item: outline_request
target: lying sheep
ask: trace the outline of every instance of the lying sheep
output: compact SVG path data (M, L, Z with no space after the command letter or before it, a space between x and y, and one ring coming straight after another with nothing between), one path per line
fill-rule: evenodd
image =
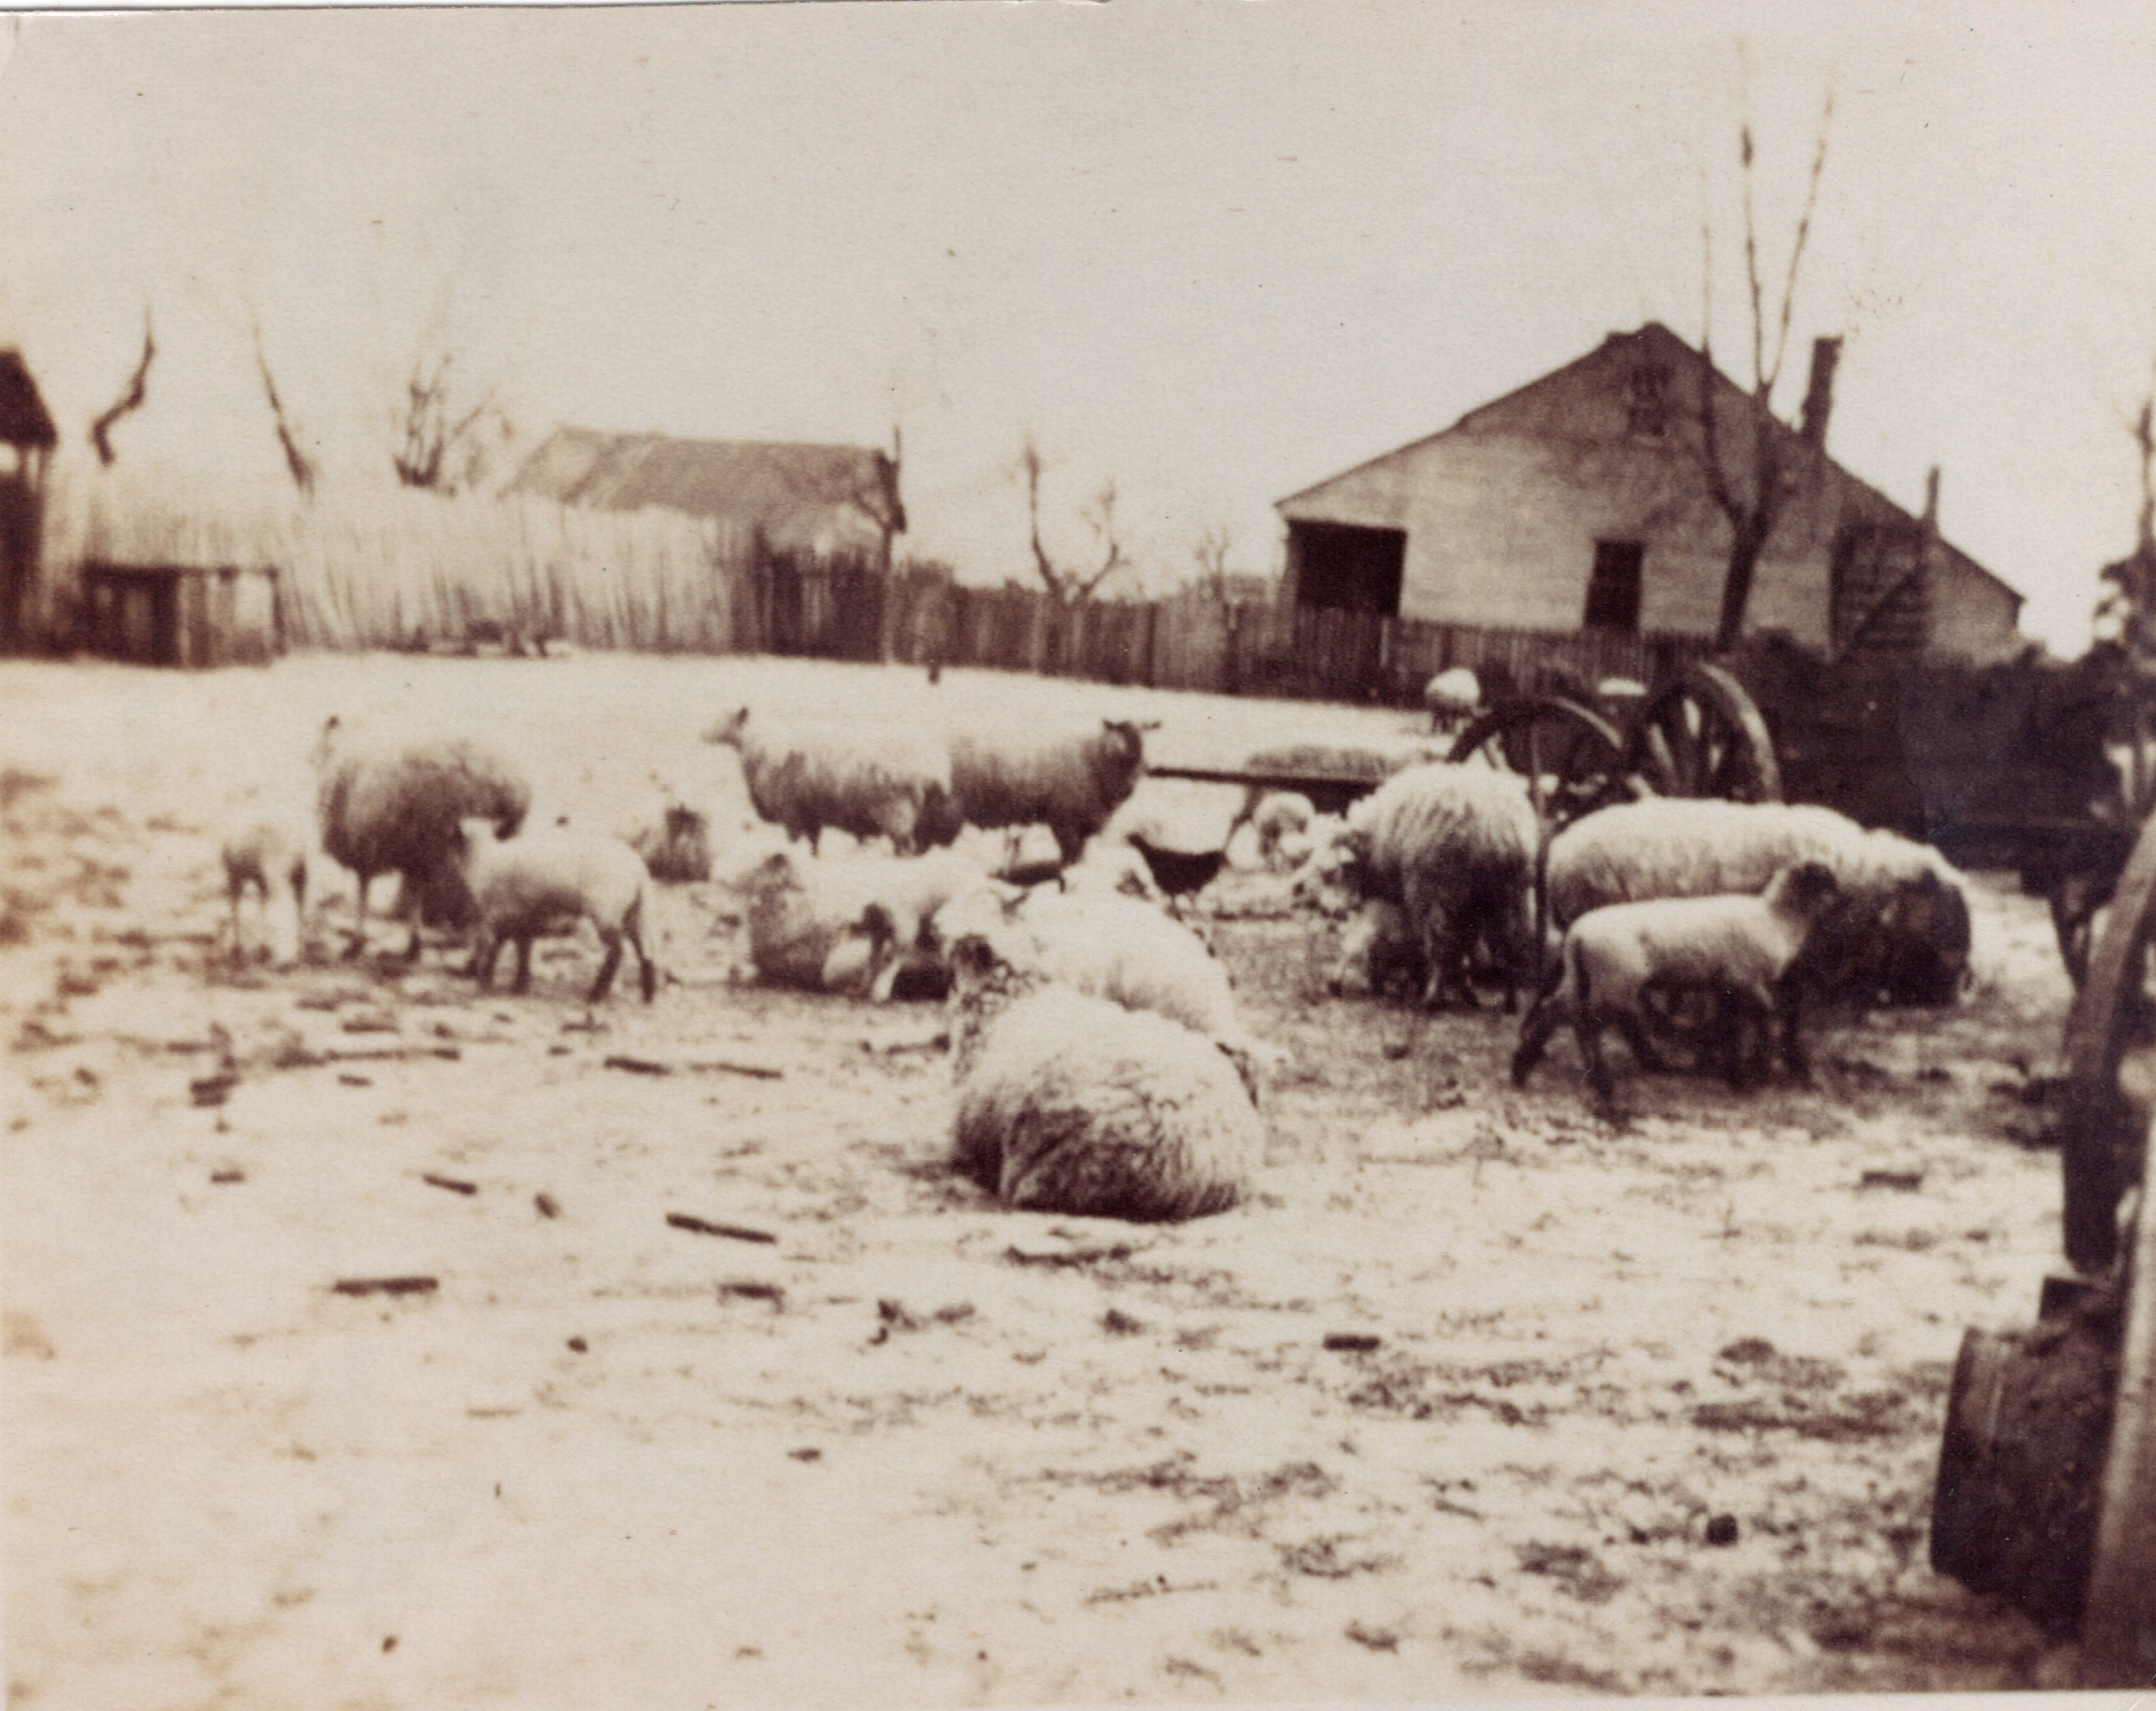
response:
M1157 906L1165 904L1166 897L1154 879L1151 867L1138 849L1124 842L1097 839L1089 844L1082 859L1060 871L1059 887L1067 895L1121 895Z
M657 822L640 825L625 839L644 861L651 879L663 883L700 882L710 879L712 863L709 820L704 814L682 803L669 801Z
M1292 872L1307 851L1307 844L1311 825L1317 816L1309 797L1299 792L1272 791L1260 797L1248 818L1257 838L1258 862L1268 872L1283 873Z
M1087 843L1133 791L1144 770L1143 733L1155 726L1108 719L1097 731L1044 736L1021 730L991 735L974 730L954 730L948 739L952 819L939 827L937 841L948 841L961 823L986 829L1046 823L1052 832L1065 865L1078 861Z
M347 955L355 957L364 949L369 889L378 874L397 872L411 902L418 896L432 897L453 907L469 907L449 864L460 822L472 816L486 818L501 838L514 837L530 808L531 787L523 770L499 750L480 740L463 737L373 738L352 732L333 714L324 723L314 751L322 847L333 858L354 872L357 879L355 931ZM422 911L414 914L406 960L418 957Z
M1807 961L1811 981L1823 992L1870 999L1883 992L1898 1000L1931 1004L1951 1003L1964 981L1971 942L1967 899L1960 876L1936 851L1888 831L1868 831L1831 809L1810 805L1668 798L1619 805L1589 814L1558 833L1549 845L1543 889L1548 919L1560 930L1594 908L1621 901L1760 891L1781 867L1803 860L1821 861L1835 873L1843 895Z
M1131 1009L1155 1011L1216 1042L1237 1066L1254 1102L1259 1099L1263 1076L1280 1061L1280 1053L1251 1037L1240 1018L1226 972L1194 931L1144 902L1117 895L1068 896L1045 888L1016 899L975 897L941 912L932 923L932 938L947 949L958 937L998 932L1002 951L1025 971Z
M1454 991L1473 997L1469 977L1478 953L1486 957L1502 978L1508 1013L1517 1005L1517 986L1533 961L1529 898L1541 830L1524 781L1513 774L1440 762L1417 765L1395 774L1352 808L1337 844L1347 858L1333 876L1361 898L1397 904L1419 944L1425 968L1425 1004L1435 1004Z
M952 832L952 759L935 733L915 726L878 722L776 722L743 705L705 732L705 740L737 749L751 801L763 818L814 844L823 830L836 828L863 839L887 836L899 854L909 854L924 842L948 843Z
M265 818L233 830L220 850L231 914L233 958L242 956L241 901L243 893L251 887L259 894L262 922L271 958L281 967L297 960L308 879L307 839L296 829L279 820Z
M1572 923L1564 939L1558 984L1538 1000L1525 1022L1510 1070L1515 1086L1523 1085L1559 1022L1572 1022L1591 1089L1607 1100L1613 1083L1600 1048L1600 1033L1612 1024L1620 1029L1643 1068L1661 1067L1647 1039L1645 1006L1654 989L1711 992L1725 1012L1725 1026L1758 1029L1769 1054L1777 1022L1784 1059L1799 1076L1809 1073L1797 1032L1798 984L1784 978L1841 891L1831 868L1818 861L1801 861L1777 872L1761 894L1668 898L1609 905L1586 912ZM1733 1045L1722 1054L1734 1083L1746 1080L1750 1055Z
M475 815L460 823L455 863L472 898L478 917L468 970L486 990L503 945L514 941L518 954L514 991L521 996L529 988L531 951L533 938L553 927L587 917L598 933L606 954L585 1001L596 1005L606 997L623 957L624 941L637 951L642 998L648 1004L656 997L656 970L643 940L649 876L640 856L619 839L558 828L538 830L503 841L490 821Z
M1155 1012L1129 1010L1013 965L991 935L968 934L953 947L958 1008L953 1161L957 1169L1012 1208L1143 1222L1179 1221L1227 1211L1247 1193L1265 1155L1264 1126L1226 1056L1210 1041Z

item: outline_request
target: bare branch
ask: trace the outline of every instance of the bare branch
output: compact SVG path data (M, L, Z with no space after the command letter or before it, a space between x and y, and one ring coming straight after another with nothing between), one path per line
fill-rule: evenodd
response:
M1807 196L1795 236L1785 285L1772 372L1765 383L1770 390L1779 375L1784 359L1792 322L1794 296L1823 174L1834 108L1834 93L1830 85L1825 98L1820 125L1808 184Z
M150 309L146 304L144 344L141 355L127 386L115 402L92 421L89 436L103 464L110 467L116 457L108 438L111 429L124 416L141 408L146 400L146 376L155 354Z
M1755 392L1759 388L1764 375L1762 288L1759 267L1753 179L1754 146L1748 120L1740 126L1745 260L1751 312L1752 372Z
M311 497L317 473L314 464L298 444L268 363L259 318L251 317L254 345L257 369L273 419L274 429L292 480L303 497Z

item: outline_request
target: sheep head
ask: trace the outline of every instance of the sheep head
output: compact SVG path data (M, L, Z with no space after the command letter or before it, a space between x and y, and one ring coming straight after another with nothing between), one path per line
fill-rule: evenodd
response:
M703 740L708 743L740 747L743 742L751 715L751 709L745 705L722 717L703 733Z

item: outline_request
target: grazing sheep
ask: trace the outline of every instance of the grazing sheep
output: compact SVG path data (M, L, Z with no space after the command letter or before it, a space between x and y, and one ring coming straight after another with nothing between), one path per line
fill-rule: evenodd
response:
M1703 990L1716 995L1727 1025L1759 1028L1770 1053L1774 1024L1779 1020L1784 1059L1800 1077L1808 1073L1797 1032L1797 984L1784 978L1841 890L1831 869L1818 861L1801 861L1777 872L1761 894L1677 897L1607 905L1574 920L1564 939L1558 984L1539 999L1527 1018L1510 1067L1514 1085L1523 1085L1559 1022L1572 1022L1590 1086L1602 1099L1610 1097L1613 1083L1600 1045L1604 1029L1617 1026L1644 1067L1659 1068L1660 1061L1647 1041L1644 1008L1651 989ZM1749 1054L1732 1045L1723 1053L1734 1085L1745 1079Z
M624 940L637 951L642 998L648 1004L656 997L656 970L644 942L644 919L650 880L641 856L619 839L556 828L537 830L503 842L489 820L474 816L461 822L454 858L479 914L468 970L486 990L503 945L514 940L518 954L514 991L522 995L529 988L531 940L543 931L581 916L590 920L605 947L605 956L585 1001L596 1005L606 997L623 956Z
M1065 866L1079 859L1087 843L1133 791L1144 770L1143 733L1155 726L1108 719L1097 731L1044 736L1020 730L991 736L971 730L952 731L948 743L954 822L985 829L1045 824L1051 830ZM937 827L955 836L957 823Z
M954 852L939 851L914 858L863 855L844 860L825 860L784 847L768 853L737 882L747 898L750 959L763 981L814 990L864 992L880 1001L890 997L923 944L924 924L946 906L993 887L978 864Z
M1368 997L1404 991L1419 997L1428 979L1422 947L1400 906L1379 898L1364 902L1341 929L1339 954L1326 987L1335 997Z
M1595 907L1623 901L1760 891L1777 871L1793 862L1817 859L1834 872L1843 895L1807 956L1805 978L1822 992L1869 1000L1882 993L1901 1001L1943 1005L1957 997L1968 966L1970 939L1967 899L1960 876L1936 851L1888 831L1868 831L1834 810L1811 805L1669 798L1615 805L1587 814L1559 832L1549 845L1543 891L1549 921L1561 929Z
M377 875L394 872L401 877L408 903L422 895L455 906L459 914L470 908L449 864L460 822L472 816L487 818L501 838L514 836L530 807L531 786L523 770L497 749L477 739L447 736L372 739L347 729L336 714L326 720L314 751L321 842L327 854L356 874L357 882L355 933L346 955L355 957L364 949L369 889ZM422 912L414 914L406 961L418 957Z
M860 838L888 837L900 855L912 853L922 842L948 843L951 822L952 762L941 740L926 729L884 722L776 722L740 706L705 733L705 740L737 749L751 800L760 816L784 828L789 837L815 839L830 827Z
M241 897L250 885L259 893L262 921L272 960L281 967L297 960L308 877L307 839L296 829L279 820L258 820L231 832L220 850L231 913L232 953L236 960L242 956Z
M1244 1196L1264 1159L1264 1126L1228 1060L1213 1043L1159 1014L1130 1010L1049 981L1007 960L994 936L968 934L953 949L959 1013L953 1161L957 1169L1014 1209L1152 1222L1179 1221L1227 1211Z
M1533 959L1529 901L1541 829L1524 781L1512 774L1441 762L1418 765L1395 774L1352 808L1334 848L1333 879L1365 899L1398 904L1421 947L1426 975L1424 1003L1435 1004L1451 991L1474 998L1469 976L1478 951L1494 965L1503 980L1508 1014L1517 1004L1517 986Z

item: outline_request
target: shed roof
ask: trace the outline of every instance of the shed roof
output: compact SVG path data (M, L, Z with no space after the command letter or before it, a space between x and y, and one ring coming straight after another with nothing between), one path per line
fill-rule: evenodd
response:
M557 430L537 447L504 489L603 509L634 510L654 505L759 526L774 539L790 542L814 537L838 513L851 513L855 527L906 526L895 464L876 448L827 444L686 439L655 434L616 434L566 426Z
M19 349L0 350L0 442L21 447L50 447L57 443L56 429Z

